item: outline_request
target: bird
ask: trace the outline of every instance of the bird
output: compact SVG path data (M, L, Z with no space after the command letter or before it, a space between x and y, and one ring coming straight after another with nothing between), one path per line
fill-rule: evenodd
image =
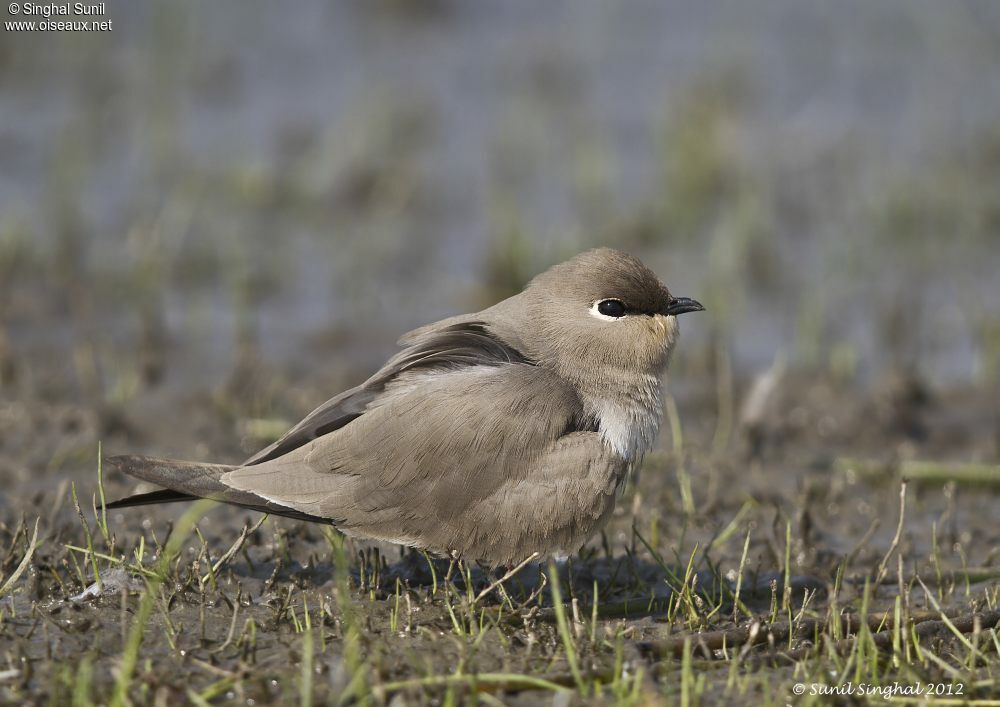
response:
M612 248L590 249L535 276L522 291L479 312L454 316L413 330L399 338L400 349L369 379L320 405L275 442L236 466L128 455L106 459L117 470L164 488L107 504L115 508L207 498L263 512L330 524L348 536L405 545L438 556L508 567L531 556L560 557L574 553L607 522L633 470L654 444L662 414L662 379L678 337L677 315L705 309L696 299L675 296L639 258Z

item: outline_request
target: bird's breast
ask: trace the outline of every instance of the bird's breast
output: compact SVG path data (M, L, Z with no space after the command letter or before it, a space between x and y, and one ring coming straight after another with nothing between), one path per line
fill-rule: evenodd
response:
M584 406L597 422L597 426L605 444L630 463L637 461L646 452L652 448L659 430L662 408L658 378L652 377L625 393L591 397Z

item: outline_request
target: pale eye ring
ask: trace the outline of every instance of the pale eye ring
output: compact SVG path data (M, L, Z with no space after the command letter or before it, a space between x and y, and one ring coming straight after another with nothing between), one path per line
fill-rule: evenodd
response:
M603 318L618 319L625 316L627 312L627 308L621 300L610 298L596 302L592 307L592 311Z

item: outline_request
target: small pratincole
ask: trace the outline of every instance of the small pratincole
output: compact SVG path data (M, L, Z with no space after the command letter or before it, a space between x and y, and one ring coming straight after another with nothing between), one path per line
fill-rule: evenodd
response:
M594 249L537 275L523 291L480 312L452 317L405 334L399 342L403 349L365 382L326 401L277 441L238 466L126 456L107 459L122 471L166 488L110 503L109 508L207 498L270 513L332 524L348 535L398 543L437 554L509 566L530 556L574 552L609 519L628 474L654 442L661 418L661 378L678 335L677 315L704 309L696 300L675 296L636 258L612 249Z

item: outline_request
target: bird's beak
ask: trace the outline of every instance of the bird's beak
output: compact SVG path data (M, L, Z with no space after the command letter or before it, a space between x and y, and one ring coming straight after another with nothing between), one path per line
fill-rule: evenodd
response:
M670 298L667 302L665 306L661 311L662 314L675 316L681 314L690 312L701 311L705 309L703 305L694 299L683 297Z

